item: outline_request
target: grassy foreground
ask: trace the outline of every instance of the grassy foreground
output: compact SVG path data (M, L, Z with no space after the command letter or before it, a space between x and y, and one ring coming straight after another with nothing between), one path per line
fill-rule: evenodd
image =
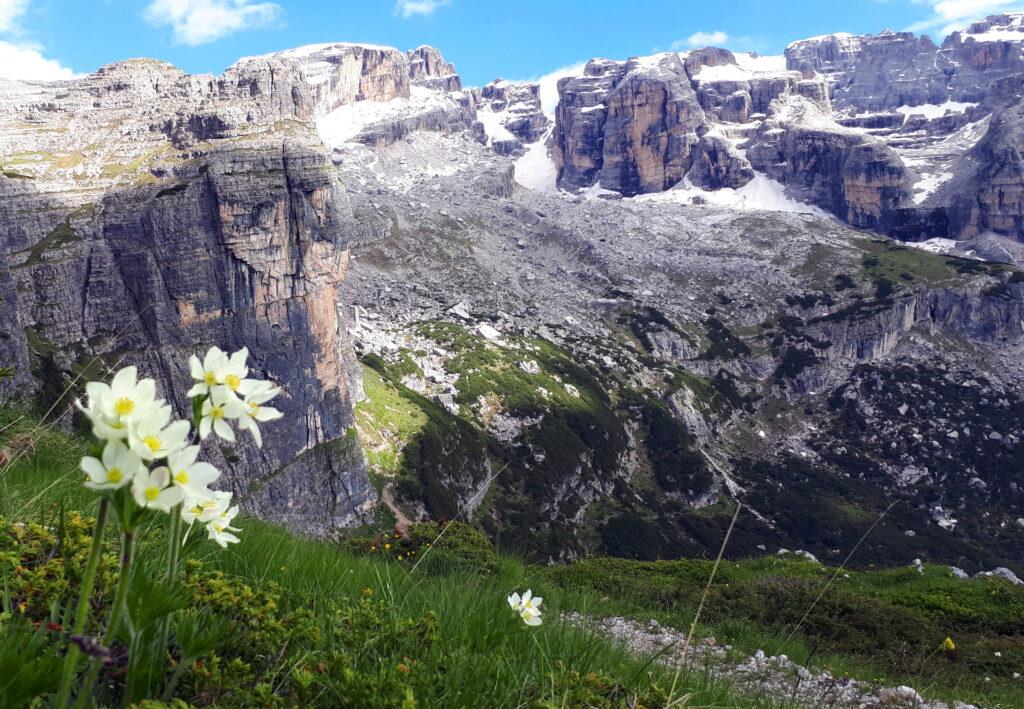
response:
M435 525L418 525L408 541L365 536L332 543L299 539L278 528L251 520L243 522L243 542L224 551L205 544L191 558L186 585L192 604L218 632L216 649L188 667L174 668L180 678L166 699L197 706L666 706L784 706L784 701L745 696L699 672L680 675L624 652L604 640L556 622L559 609L649 619L687 628L712 564L701 560L644 562L591 558L567 566L530 566L498 553L471 526L455 525L437 542ZM1024 671L1024 591L1001 580L960 581L942 567L842 573L795 633L790 633L835 571L798 559L772 557L725 563L719 572L699 633L733 645L738 652L784 652L800 662L887 684L911 683L927 695L1005 706L1024 706L1024 686L1012 673ZM64 608L71 604L88 545L94 496L83 488L76 466L83 445L75 438L40 430L35 422L0 409L0 447L15 453L15 461L0 466L0 706L20 706L26 691L46 696L66 642L60 625ZM527 629L504 602L507 593L528 588L545 597L545 625ZM111 537L97 588L96 619L111 598L117 546ZM116 651L104 672L97 703L116 704L123 674ZM38 623L37 647L12 646L3 635L25 619ZM140 553L156 567L161 562L163 535L147 534L154 541ZM939 649L946 635L957 642L953 653ZM4 684L17 668L20 679Z

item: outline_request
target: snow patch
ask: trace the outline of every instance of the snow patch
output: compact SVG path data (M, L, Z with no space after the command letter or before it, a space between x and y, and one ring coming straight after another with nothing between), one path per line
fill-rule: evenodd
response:
M793 199L786 194L784 185L760 173L756 173L754 178L745 185L737 189L727 188L711 191L704 190L694 185L686 178L672 188L664 192L642 195L632 198L638 202L671 202L683 204L694 204L694 198L702 199L706 204L740 210L758 210L813 214L821 217L832 218L828 214L819 208Z
M978 105L977 103L961 102L956 102L948 99L944 104L925 104L917 106L900 106L893 110L904 115L904 122L911 116L916 115L923 115L926 119L931 120L942 117L948 112L956 114L962 114Z
M558 192L557 183L557 170L553 159L548 152L547 143L553 131L553 125L548 128L540 139L532 144L528 144L525 154L515 161L515 179L520 185L539 192L554 193Z

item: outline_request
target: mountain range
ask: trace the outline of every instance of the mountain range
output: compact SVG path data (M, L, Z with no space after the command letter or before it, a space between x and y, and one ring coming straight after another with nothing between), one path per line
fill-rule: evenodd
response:
M797 547L837 565L878 519L853 563L907 564L920 557L976 571L998 565L1024 572L1024 376L1020 356L1024 342L1024 159L1024 14L991 16L936 43L908 32L796 40L777 58L710 48L618 60L596 59L557 81L557 106L545 107L546 85L501 80L469 89L439 51L331 43L241 59L221 75L190 75L155 59L127 59L70 82L0 82L0 365L14 365L14 378L0 381L0 396L62 413L81 382L128 362L158 373L165 397L188 388L187 354L213 345L249 348L257 370L286 388L285 417L262 447L206 445L248 512L314 536L411 519L471 518L502 546L554 561L595 553L650 559L703 554L716 547L738 500L745 505L729 554L750 555Z

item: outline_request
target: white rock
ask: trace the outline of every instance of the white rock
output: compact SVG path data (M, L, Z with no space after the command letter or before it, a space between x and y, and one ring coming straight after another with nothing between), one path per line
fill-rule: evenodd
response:
M490 341L495 341L499 339L501 334L499 331L492 326L486 323L482 323L477 326L477 331L481 336Z

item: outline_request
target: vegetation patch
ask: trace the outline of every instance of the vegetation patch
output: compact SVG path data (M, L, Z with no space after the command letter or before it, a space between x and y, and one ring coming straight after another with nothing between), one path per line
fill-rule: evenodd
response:
M740 339L721 321L715 317L710 317L705 323L707 329L707 335L710 345L698 358L706 360L715 360L719 359L730 360L751 354L750 348Z

